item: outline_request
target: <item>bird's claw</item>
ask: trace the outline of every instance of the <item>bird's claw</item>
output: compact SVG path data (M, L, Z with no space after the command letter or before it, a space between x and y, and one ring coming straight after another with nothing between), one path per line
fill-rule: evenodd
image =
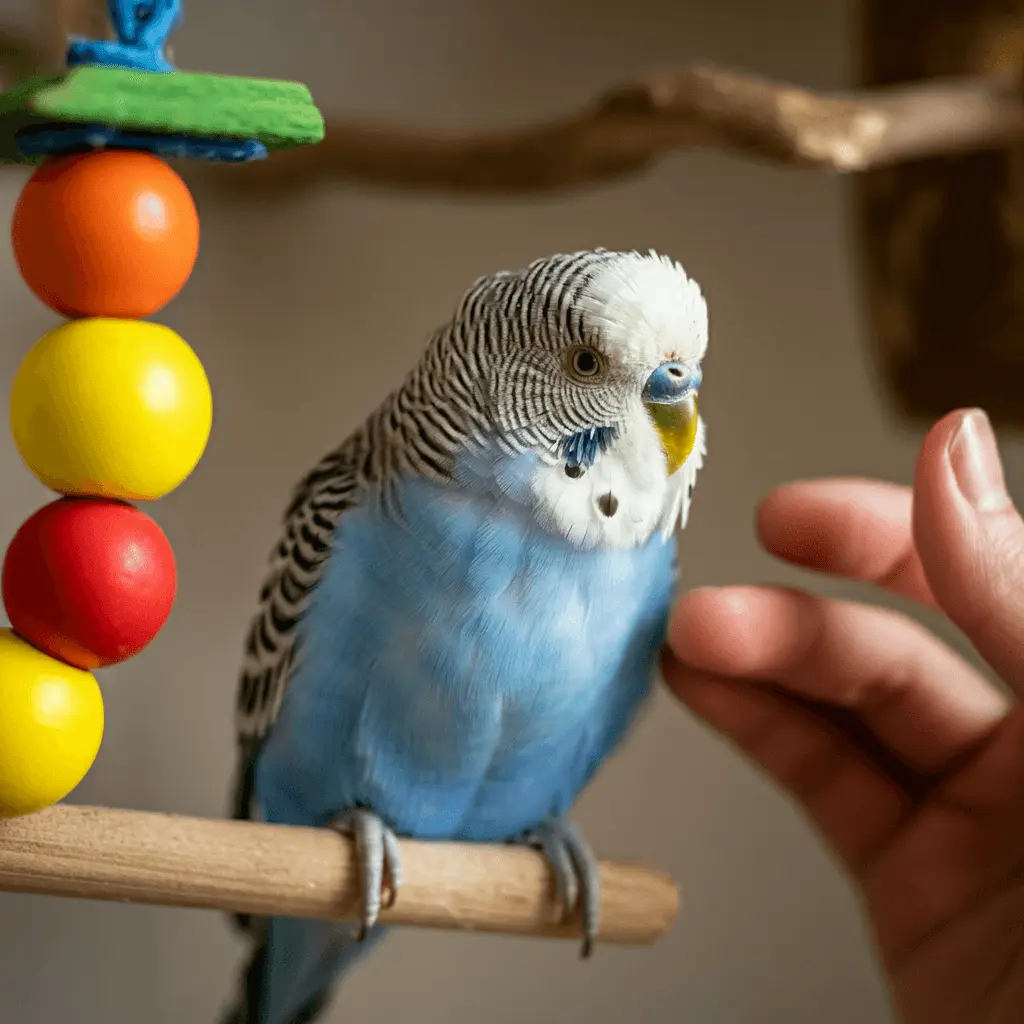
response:
M363 809L353 809L342 814L328 824L335 831L354 838L361 877L361 918L356 940L362 942L377 923L381 908L390 909L396 901L402 880L400 847L395 833L370 811ZM386 883L386 897L381 898Z
M540 850L548 861L554 877L555 897L561 909L561 919L564 924L578 911L581 919L583 934L581 957L585 959L591 957L599 928L600 916L600 878L597 860L589 845L574 825L565 818L547 822L526 834L521 841Z

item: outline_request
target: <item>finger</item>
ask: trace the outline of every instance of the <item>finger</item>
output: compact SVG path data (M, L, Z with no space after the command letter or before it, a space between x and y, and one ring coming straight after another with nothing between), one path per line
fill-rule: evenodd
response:
M677 658L690 668L724 677L774 685L797 696L853 712L894 755L918 773L936 773L979 743L1006 713L1002 697L965 662L914 621L884 609L817 597L784 588L731 587L693 591L678 602L669 625L668 643Z
M998 451L987 417L976 409L949 414L931 429L920 450L915 477L913 526L916 546L932 591L939 605L1018 696L1024 694L1024 524L1007 493Z
M896 830L911 804L894 780L887 778L859 749L829 723L778 695L765 689L688 668L670 654L663 661L664 676L672 692L696 714L731 741L797 799L831 845L855 873L870 863Z
M775 556L805 568L875 584L897 594L931 605L935 602L913 543L911 519L912 493L907 487L855 478L836 478L783 485L770 493L758 506L757 531L764 548Z
M1008 889L1019 890L1024 831L1024 708L1019 704L1005 719L978 756L931 793L927 803L914 818L914 829L893 836L883 858L864 866L864 891L872 910L877 940L887 952L890 971L905 965L910 954L932 940L955 919L978 922L999 902L995 895ZM1012 935L1010 920L1020 918L1011 898L1003 909L1010 912L1004 930Z

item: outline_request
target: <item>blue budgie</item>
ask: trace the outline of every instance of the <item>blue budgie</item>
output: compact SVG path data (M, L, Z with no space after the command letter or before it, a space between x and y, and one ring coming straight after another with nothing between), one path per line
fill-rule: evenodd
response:
M351 436L307 474L293 494L248 636L237 706L240 760L234 814L284 824L331 827L355 837L362 870L362 927L316 921L240 918L252 946L237 1000L224 1020L236 1024L302 1024L318 1017L340 977L385 934L377 922L383 896L393 901L402 885L399 837L477 842L523 842L542 850L552 867L563 912L581 914L586 956L598 931L600 895L594 854L568 817L576 798L622 739L652 687L676 578L675 531L685 524L706 441L696 402L709 331L702 291L677 262L656 254L598 250L557 255L477 280L404 381Z

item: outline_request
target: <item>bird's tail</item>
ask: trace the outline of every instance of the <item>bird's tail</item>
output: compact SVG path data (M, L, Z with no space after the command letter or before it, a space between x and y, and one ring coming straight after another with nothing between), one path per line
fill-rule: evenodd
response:
M249 944L249 955L241 972L235 1000L220 1020L220 1024L310 1024L320 1016L341 978L384 937L385 929L376 926L363 942L357 942L352 933L353 926L335 922L284 918L264 918L238 914L230 916ZM256 748L243 745L240 750L230 813L234 820L253 820Z
M251 952L239 978L239 987L235 1001L220 1020L220 1024L312 1024L321 1014L342 977L384 937L385 929L377 928L361 943L352 936L351 926L327 921L311 921L288 918L253 919L249 924Z

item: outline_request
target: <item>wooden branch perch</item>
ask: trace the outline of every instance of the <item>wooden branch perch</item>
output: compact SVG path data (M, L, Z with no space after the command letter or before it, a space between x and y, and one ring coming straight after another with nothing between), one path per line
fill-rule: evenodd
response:
M0 891L6 891L295 917L354 920L358 895L358 868L353 845L332 831L184 817L162 814L59 805L34 815L0 822ZM551 896L552 880L544 858L532 850L516 847L403 841L403 884L394 908L382 912L381 923L556 938L579 938L579 920L558 924ZM668 876L639 866L602 862L601 941L645 945L664 935L679 908L677 887Z
M785 165L822 171L853 172L941 154L993 147L1024 136L1024 98L1015 77L953 78L845 95L823 95L792 85L775 83L753 75L707 66L663 73L615 90L574 116L535 127L502 133L456 135L328 118L326 139L316 147L278 154L262 165L204 168L202 173L238 196L288 191L324 181L345 181L459 193L512 194L558 192L638 173L675 150L696 147L726 150Z

